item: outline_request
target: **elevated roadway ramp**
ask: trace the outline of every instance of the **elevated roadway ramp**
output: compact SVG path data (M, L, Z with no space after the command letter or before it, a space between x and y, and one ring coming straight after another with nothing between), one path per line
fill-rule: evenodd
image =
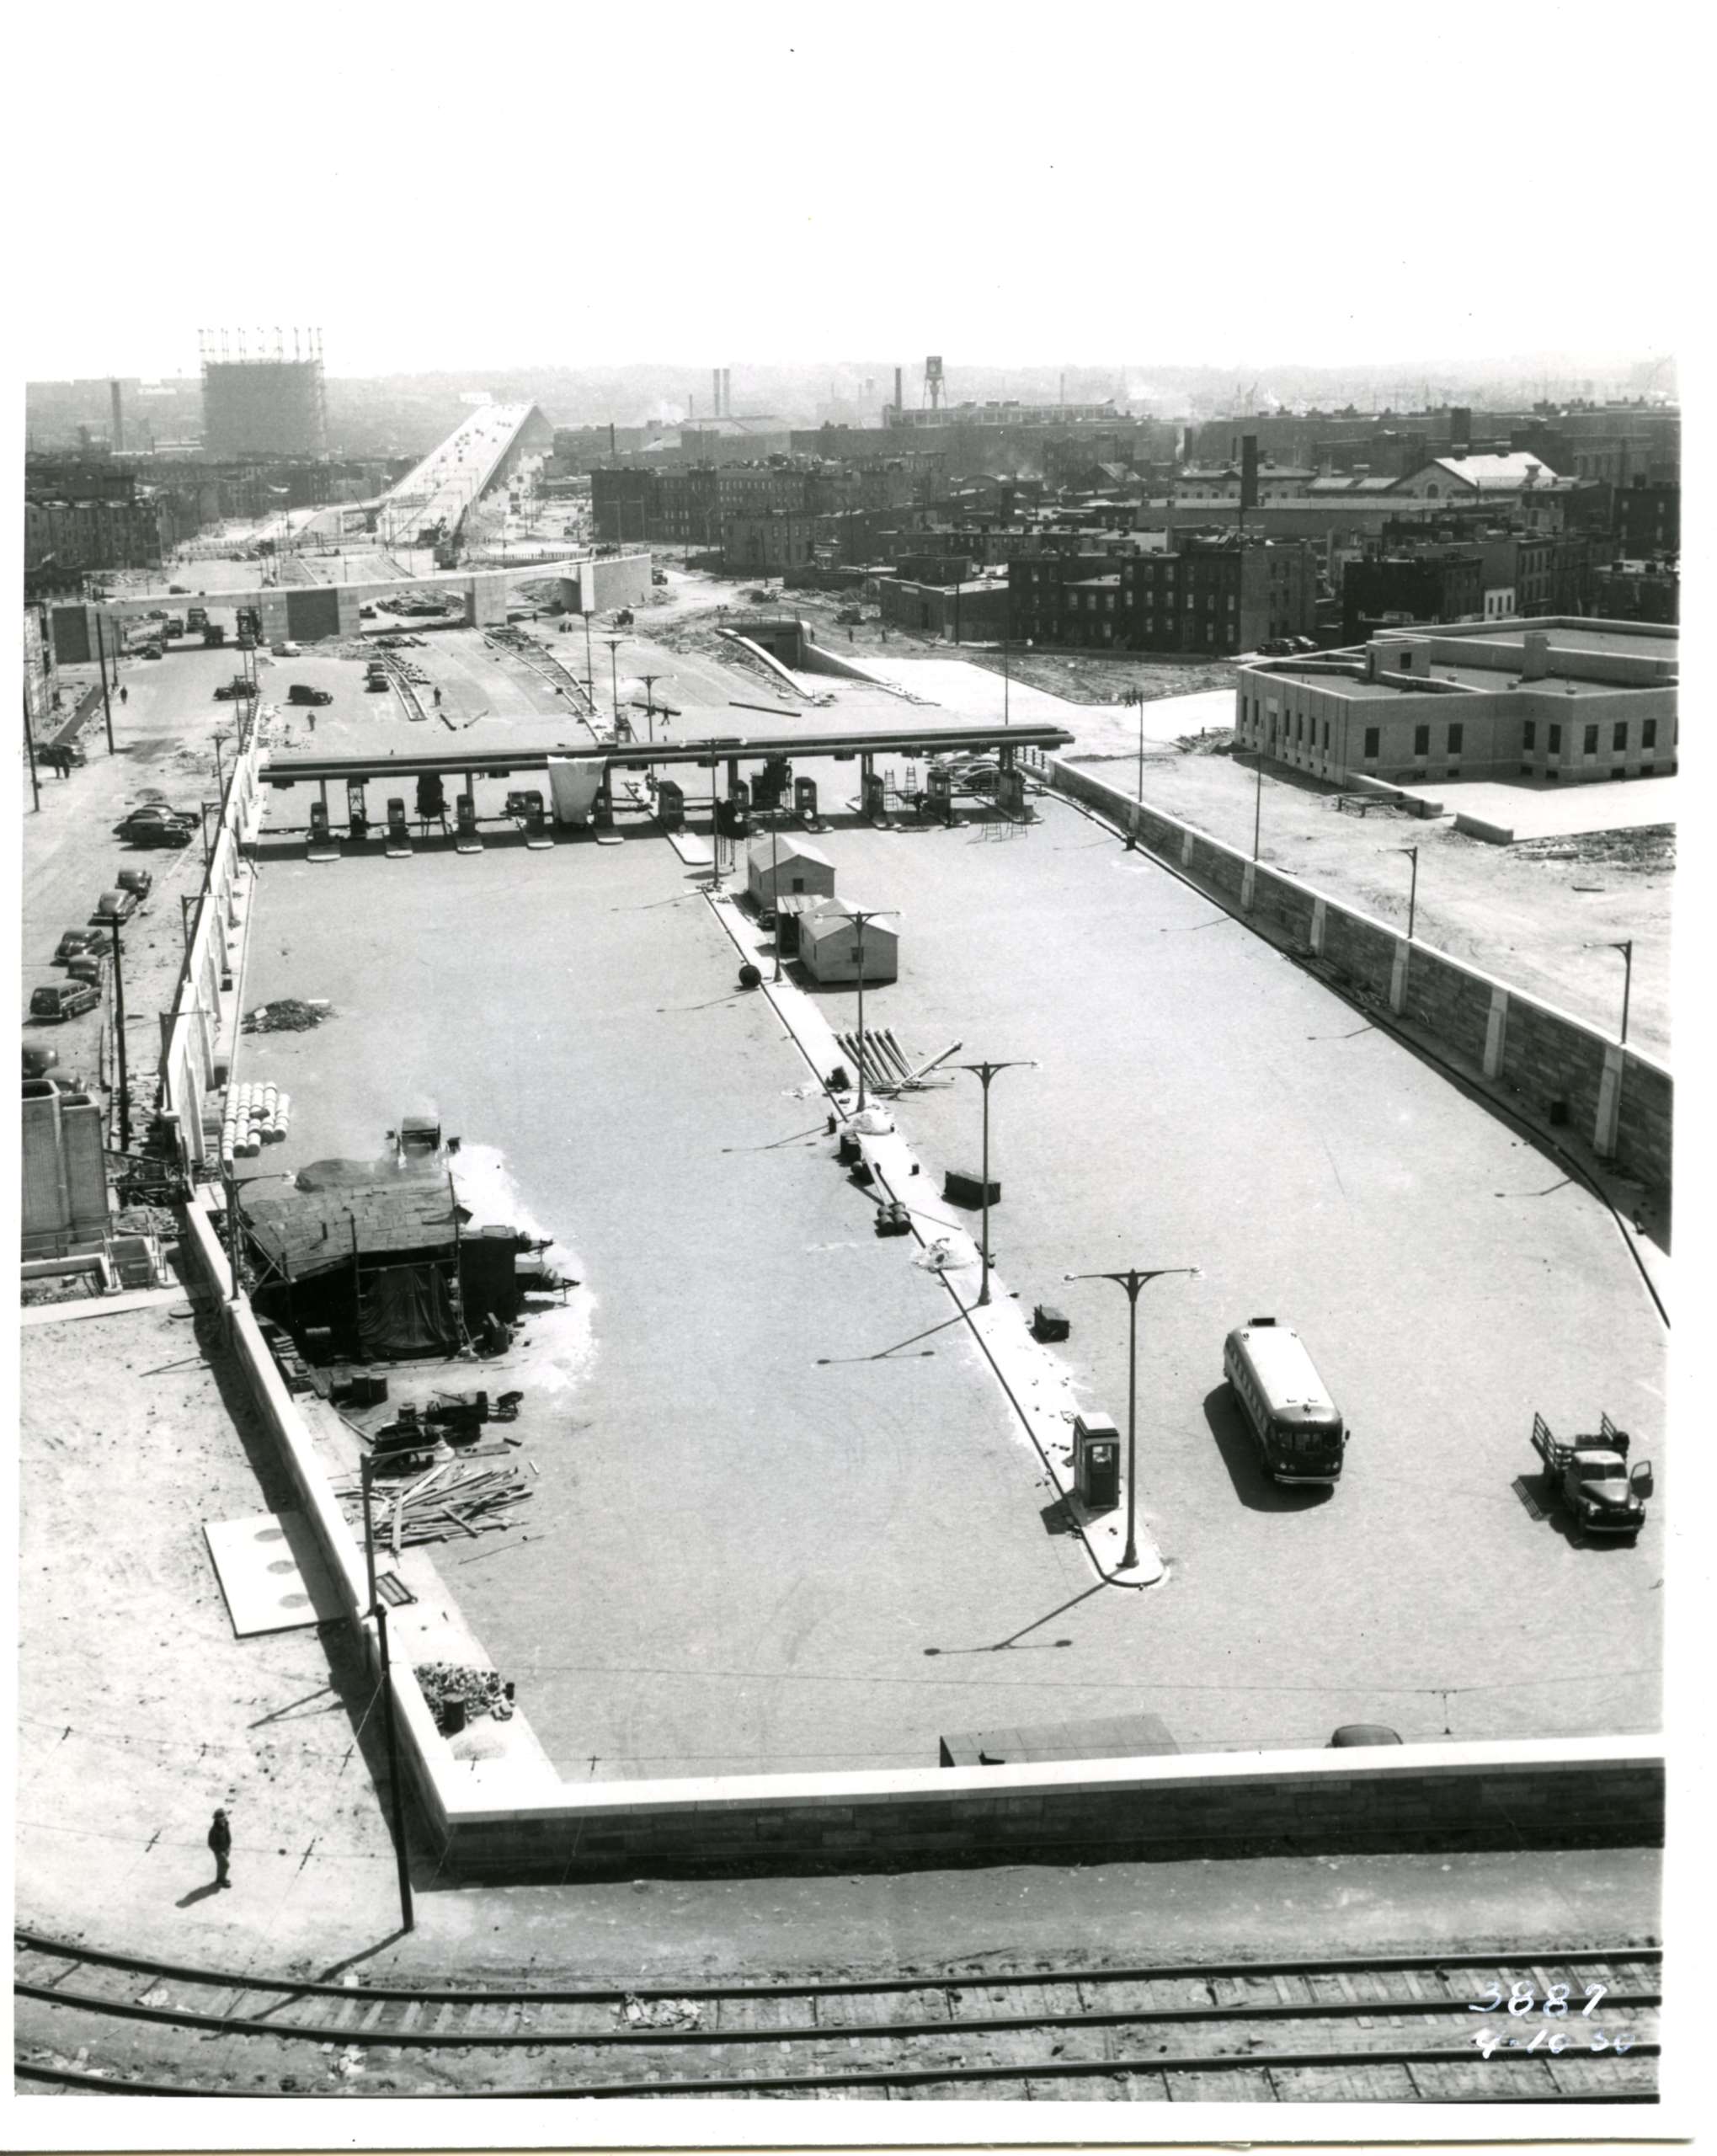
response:
M378 507L386 543L394 544L430 526L444 525L449 535L456 533L469 510L527 453L552 446L552 427L537 405L527 403L479 406L381 499Z

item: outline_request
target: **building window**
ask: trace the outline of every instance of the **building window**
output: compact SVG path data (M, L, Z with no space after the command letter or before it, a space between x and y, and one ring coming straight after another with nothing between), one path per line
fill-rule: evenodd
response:
M1654 751L1656 745L1657 723L1656 719L1647 719L1642 722L1642 749Z
M1326 717L1323 722L1322 746L1326 754L1330 748L1330 722Z
M1562 746L1562 728L1560 723L1551 723L1549 731L1549 753L1553 755L1560 755Z
M1614 723L1613 733L1613 750L1624 751L1628 744L1628 723L1624 721Z
M1378 726L1365 728L1363 755L1366 760L1374 760L1379 755L1380 740L1380 729Z
M1588 724L1584 727L1583 743L1584 753L1590 755L1597 753L1599 728L1597 724Z
M1462 753L1464 744L1464 723L1451 723L1448 728L1448 754L1452 757L1457 757Z
M1416 757L1429 755L1430 744L1430 728L1428 723L1416 724L1414 734L1414 753Z
M1535 721L1530 719L1524 721L1522 739L1524 747L1529 750L1535 749L1536 734L1536 725Z

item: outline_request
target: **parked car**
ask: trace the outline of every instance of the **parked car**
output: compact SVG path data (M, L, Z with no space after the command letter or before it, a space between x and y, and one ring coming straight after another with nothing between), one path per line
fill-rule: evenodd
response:
M66 969L68 980L101 990L105 985L111 964L110 958L105 951L96 951L71 960Z
M293 684L289 686L286 700L290 705L318 707L330 704L333 699L330 691L301 684Z
M301 655L301 648L296 642L280 642L272 648L275 657L292 658Z
M101 1000L99 991L84 982L40 986L32 992L29 1017L39 1022L61 1022L99 1007Z
M168 586L169 595L189 595L188 588L179 586L175 584Z
M46 1076L59 1062L59 1050L40 1042L24 1041L22 1050L22 1075L25 1081Z
M160 660L163 655L163 647L157 643L152 642L142 646L141 655L145 660Z
M653 586L662 587L668 585L669 580L667 574L660 569L653 569L651 580Z
M95 921L103 923L117 924L125 922L137 909L139 901L135 893L117 887L102 892L93 910Z
M236 679L216 686L213 694L216 701L229 701L248 697L252 692L248 681Z
M106 940L102 931L90 927L68 929L64 932L54 953L53 963L62 964L101 947Z
M1291 648L1296 654L1309 654L1316 651L1319 647L1314 638L1304 635L1295 635L1288 639Z
M153 878L152 872L140 867L130 867L120 869L116 878L117 888L133 893L140 905L147 901L152 888Z
M360 618L375 618L376 612L376 606L367 603L360 604Z
M1358 1724L1343 1726L1335 1731L1325 1748L1342 1748L1372 1746L1400 1745L1404 1740L1392 1729L1382 1725Z
M196 834L200 819L197 816L177 811L141 809L134 812L113 829L116 836L136 846L177 849L188 846Z
M842 626L859 626L864 619L861 609L858 606L850 606L840 609L835 616L836 624Z

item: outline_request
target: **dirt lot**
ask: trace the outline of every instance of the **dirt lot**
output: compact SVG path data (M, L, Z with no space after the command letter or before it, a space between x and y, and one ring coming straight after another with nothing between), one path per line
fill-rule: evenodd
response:
M1452 819L1423 820L1378 807L1361 816L1336 810L1335 789L1266 771L1262 790L1261 860L1378 918L1405 926L1411 873L1400 848L1420 847L1415 936L1598 1027L1614 1031L1620 1017L1623 965L1606 946L1630 937L1634 942L1629 1038L1648 1053L1666 1057L1670 1050L1670 921L1675 851L1672 833L1631 830L1498 847L1455 831ZM1150 748L1145 758L1144 795L1149 803L1230 845L1250 849L1257 794L1256 767L1213 750L1213 738L1200 754ZM1075 760L1130 793L1138 782L1133 755L1093 756L1074 751Z

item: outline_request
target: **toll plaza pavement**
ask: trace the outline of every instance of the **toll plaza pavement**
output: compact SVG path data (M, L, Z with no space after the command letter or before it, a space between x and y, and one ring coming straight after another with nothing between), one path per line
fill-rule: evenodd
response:
M596 1774L925 1762L942 1729L1152 1708L1187 1748L1320 1743L1341 1721L1382 1720L1408 1737L1628 1731L1655 1725L1661 1502L1637 1549L1576 1549L1519 1502L1533 1409L1571 1431L1608 1407L1661 1462L1661 1340L1608 1216L1538 1153L1208 903L1061 803L1039 825L827 834L847 894L903 909L903 978L866 1006L910 1049L1041 1059L996 1081L994 1157L1005 1188L993 1232L1007 1288L1072 1307L1071 1361L1096 1403L1125 1414L1125 1300L1109 1285L1064 1286L1064 1271L1197 1262L1206 1277L1147 1288L1141 1315L1142 1502L1170 1576L1147 1594L1101 1591L1072 1539L1047 1531L1037 1462L957 1327L913 1341L950 1311L904 1242L872 1240L864 1198L842 1183L800 1064L760 999L733 995L733 958L675 856L655 840L310 867L290 856L266 862L247 1001L328 995L341 1015L311 1035L270 1037L248 1069L293 1091L294 1133L277 1164L372 1150L398 1113L433 1104L450 1131L500 1146L536 1220L573 1246L595 1305L593 1360L568 1398L553 1401L532 1544L449 1567L450 1582L561 1767ZM1223 1333L1256 1311L1299 1325L1351 1421L1349 1469L1330 1497L1277 1492L1261 1478L1220 1382ZM975 1160L976 1084L908 1102L901 1125L930 1162Z
M1144 1289L1140 1306L1140 1476L1149 1523L1170 1566L1140 1628L1114 1593L1079 1613L1079 1668L1116 1627L1130 1639L1135 1682L1184 1742L1321 1742L1334 1721L1376 1719L1410 1737L1635 1731L1656 1726L1664 1493L1663 1333L1612 1219L1563 1169L1213 904L1065 803L1045 799L1040 826L839 827L822 839L845 895L901 910L901 980L866 995L866 1019L929 1054L959 1038L970 1058L1038 1058L1042 1069L1002 1073L992 1091L992 1169L1004 1186L991 1235L1008 1288L1065 1307L1075 1328L1064 1353L1095 1402L1126 1421L1127 1304L1117 1286L1064 1283L1066 1273L1197 1264L1202 1279L1165 1278ZM1329 1497L1278 1490L1263 1478L1221 1379L1224 1334L1256 1313L1300 1328L1352 1430L1344 1478ZM1560 1433L1595 1429L1605 1408L1659 1466L1659 1495L1638 1546L1574 1548L1554 1521L1533 1521L1511 1485L1538 1469L1528 1440L1536 1409ZM976 1166L980 1130L977 1080L903 1102L900 1125L926 1164Z
M253 1038L239 1070L291 1091L291 1135L256 1167L275 1173L332 1154L370 1157L401 1114L431 1106L467 1145L497 1145L535 1221L569 1245L594 1310L589 1365L568 1390L526 1398L516 1430L541 1473L525 1524L533 1538L436 1552L445 1579L563 1774L583 1777L934 1764L941 1732L1023 1716L1022 1682L1034 1711L1123 1711L1139 1704L1123 1636L1106 1667L1044 1670L1068 1657L971 1654L1090 1595L1096 1583L1076 1545L1044 1533L1040 1465L936 1278L910 1263L913 1243L874 1237L872 1201L839 1168L811 1074L760 997L735 990L736 956L676 855L659 838L610 846L571 841L545 855L493 845L480 859L440 853L312 866L291 855L264 857L246 1006L287 994L330 997L336 1015L313 1033ZM452 1365L450 1383L484 1384L479 1366Z

